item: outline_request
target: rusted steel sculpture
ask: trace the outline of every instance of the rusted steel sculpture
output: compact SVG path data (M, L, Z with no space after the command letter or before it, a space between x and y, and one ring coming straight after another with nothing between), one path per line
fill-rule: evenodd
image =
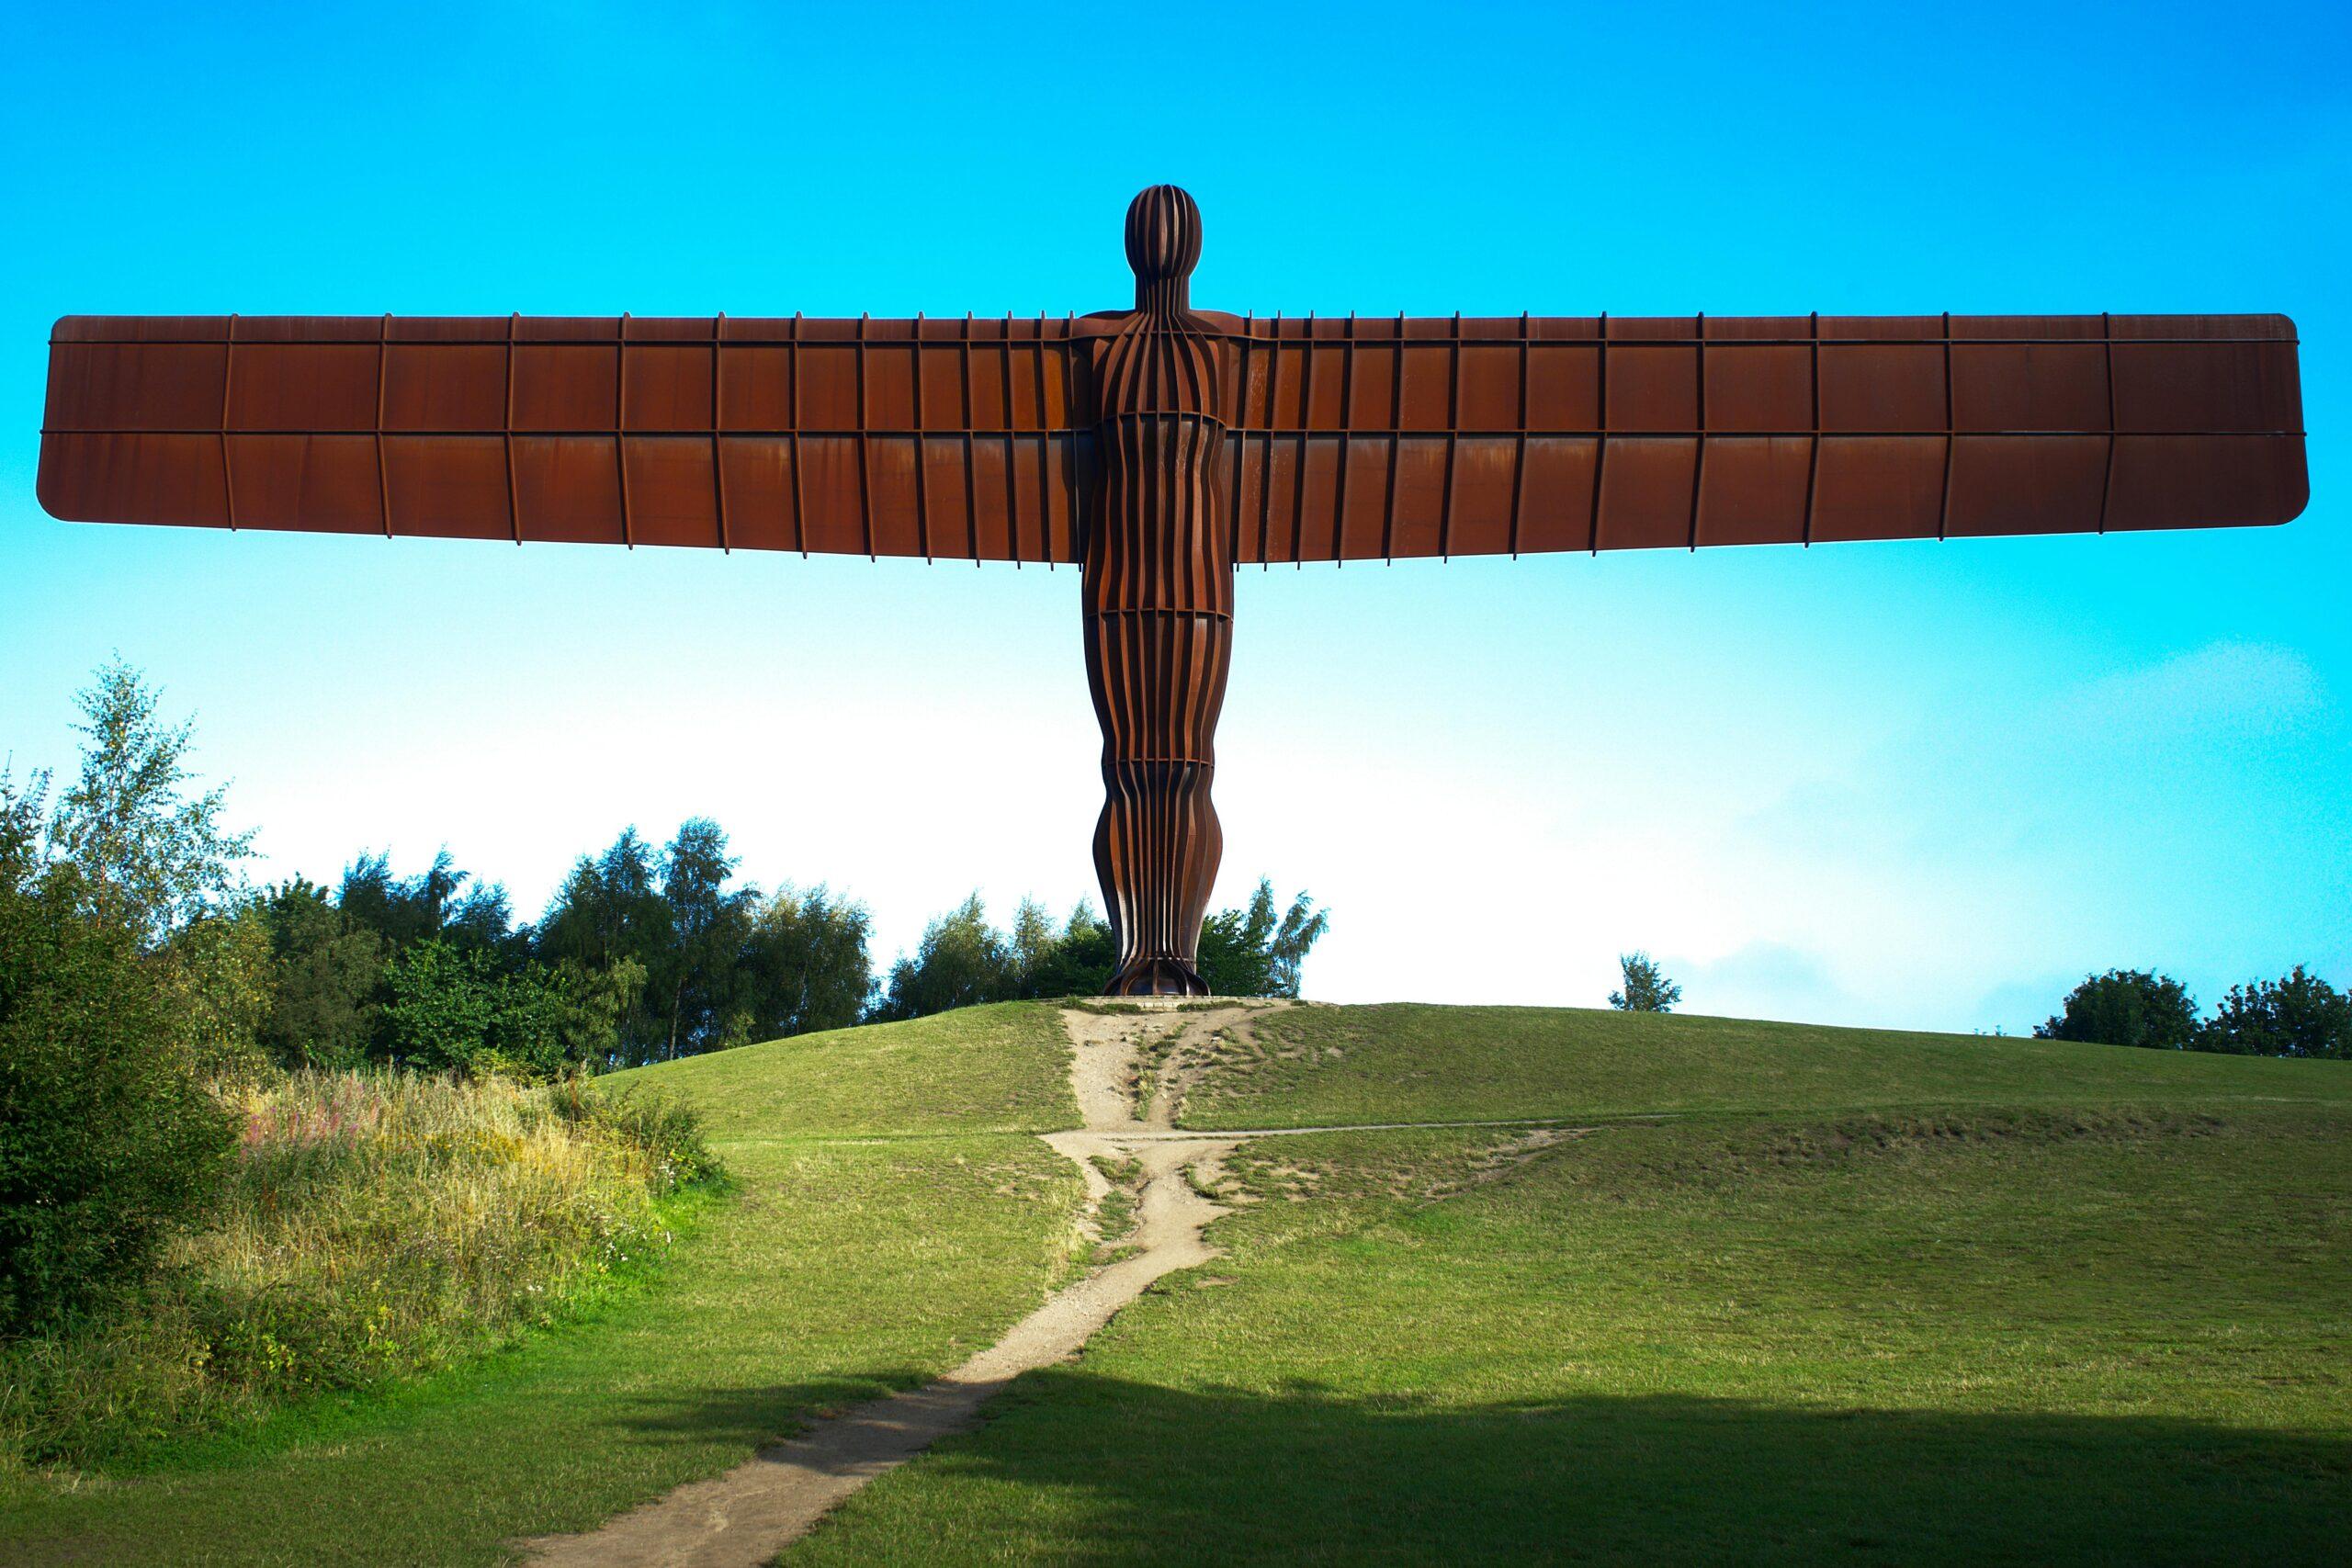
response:
M1095 859L1120 952L1112 994L1203 994L1196 943L1222 841L1211 798L1213 739L1229 664L1236 564L2280 524L2307 501L2295 329L2283 316L1256 319L1193 311L1187 284L1202 244L1198 209L1182 190L1157 186L1136 197L1125 225L1135 309L1066 319L66 318L55 326L38 489L60 519L547 541L679 545L1080 564L1087 672L1105 745Z

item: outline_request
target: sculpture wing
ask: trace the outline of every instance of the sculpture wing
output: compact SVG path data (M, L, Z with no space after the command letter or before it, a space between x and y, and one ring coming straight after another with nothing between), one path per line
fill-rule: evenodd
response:
M1237 560L1265 562L2277 524L2294 518L2308 499L2294 326L2284 316L2213 316L1363 319L1248 321L1227 339L1238 417L1228 442Z
M1073 413L1091 400L1076 380L1089 372L1068 320L66 317L54 329L39 478L41 504L60 519L530 540L707 546L1031 561L1074 560L1078 496L1088 456Z

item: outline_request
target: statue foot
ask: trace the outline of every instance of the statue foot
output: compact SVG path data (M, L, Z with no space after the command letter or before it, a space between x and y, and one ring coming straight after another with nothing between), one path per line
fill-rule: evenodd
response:
M1206 997L1212 993L1193 964L1169 955L1136 957L1120 967L1104 988L1105 997Z

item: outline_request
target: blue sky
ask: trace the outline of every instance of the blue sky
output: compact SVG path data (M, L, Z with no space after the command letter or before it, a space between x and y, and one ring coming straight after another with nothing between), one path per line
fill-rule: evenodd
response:
M1598 1003L1623 947L1647 946L1685 983L1689 1010L1946 1028L2030 1027L2088 968L2163 965L2204 997L2299 961L2352 981L2352 517L2337 491L2352 392L2352 25L2340 6L1772 9L1764 18L1662 6L1623 21L1520 7L1188 7L1149 23L1105 10L524 6L377 12L17 6L0 41L0 747L23 770L72 760L70 693L116 650L162 682L277 874L329 876L362 848L418 864L441 844L535 913L571 857L633 822L660 836L695 812L718 817L762 883L826 881L869 902L886 954L968 889L1066 906L1090 893L1096 739L1080 668L1074 573L792 558L74 526L50 522L32 496L49 323L62 312L891 313L1104 309L1127 299L1118 223L1140 185L1182 182L1206 215L1195 302L1220 310L1507 313L2285 310L2301 323L2313 504L2281 530L1325 568L1245 576L1218 785L1229 902L1261 871L1335 908L1307 986L1322 998Z

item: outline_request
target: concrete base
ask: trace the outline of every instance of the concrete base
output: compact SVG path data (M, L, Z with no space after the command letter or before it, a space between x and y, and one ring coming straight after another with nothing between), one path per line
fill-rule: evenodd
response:
M1131 996L1127 997L1107 997L1102 999L1108 1003L1121 1004L1151 1012L1174 1011L1195 1006L1219 1005L1224 999L1210 997L1155 996Z

